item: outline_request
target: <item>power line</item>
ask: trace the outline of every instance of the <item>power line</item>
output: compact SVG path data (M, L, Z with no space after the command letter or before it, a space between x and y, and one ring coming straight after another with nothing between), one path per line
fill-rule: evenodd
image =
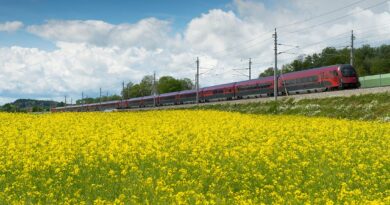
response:
M212 54L216 54L230 51L227 55L219 56L219 58L227 57L232 55L240 51L245 50L251 48L268 40L269 39L263 39L262 41L254 43L244 47L241 46L243 45L237 44L235 45L222 50L221 51L211 52ZM355 2L354 2L347 5L331 11L323 13L308 20L304 20L296 22L295 22L291 24L280 26L277 28L287 27L293 25L294 25L308 21L310 21L317 18L331 14L346 8L360 3L366 0L360 0ZM354 14L359 13L363 11L380 5L387 2L388 1L386 1L364 8L362 11L354 12L335 18L317 25L315 25L299 30L299 31L304 30L310 28L312 28L341 19ZM244 42L241 44L247 44L252 42L258 39L258 37L259 37L271 32L271 31L258 35L257 37ZM326 39L319 42L305 46L305 48L319 44L323 42L331 40L332 39ZM294 53L288 52L288 51L296 49L296 48L286 50L282 52L284 53L293 54L293 55L297 53ZM237 50L231 50L235 48L241 48ZM209 73L211 71L209 71L205 73ZM336 40L338 39L333 39ZM204 55L207 56L209 55Z
M227 55L220 56L220 58L222 58L230 56L240 51L242 51L251 48L268 40L269 39L263 39L262 41L258 42L256 42L247 46L243 47L240 46L242 45L236 45L220 51L214 52L211 53L215 54L223 52L226 52L235 48L237 48L242 47L240 48L242 49L230 51ZM384 1L379 3L365 8L361 11L353 12L346 15L341 16L321 23L317 25L315 25L296 31L292 33L297 32L311 28L318 27L318 26L326 24L346 17L363 11L380 5L385 3L388 1ZM359 0L361 1L354 2L345 6L319 15L311 18L310 20L305 20L293 23L288 25L280 26L278 28L286 27L300 23L312 20L313 19L327 15L341 10L360 3L366 0ZM247 44L254 41L255 40L257 40L257 38L253 38L243 43L243 44ZM312 46L316 44L319 44L323 42L328 41L328 39L321 41L311 45L309 46ZM270 31L269 31L258 36L262 36L266 34L272 32ZM295 53L289 53L290 50L291 49L284 51L286 53L293 54ZM291 50L293 50L296 48L292 48Z
M390 26L390 24L383 24L385 25L381 25L373 27L364 28L354 29L354 31L360 31L362 30L366 32L355 32L359 35L360 35L373 32L377 32L379 28L380 29L383 30L383 28L386 28ZM389 30L390 28L386 29L384 30ZM390 22L390 19L389 20Z
M315 28L319 26L327 24L332 22L337 21L344 18L355 14L360 13L368 9L370 9L378 6L388 2L388 0L386 0L368 7L361 9L363 10L352 12L348 14L335 18L321 23L306 27L305 28L290 32L287 32L291 34L301 32L310 29Z
M273 36L274 38L274 53L275 57L274 55L275 60L274 71L274 98L275 102L277 99L278 91L278 87L277 70L278 70L277 65L277 58L278 54L277 45L278 45L277 40L277 30L275 27L275 32Z
M345 32L340 34L339 34L335 36L329 38L316 42L302 46L299 47L299 49L302 49L314 46L315 45L321 44L321 43L332 40L333 42L333 40L337 40L342 39L347 37L348 36L344 36L341 35L344 35L350 32ZM341 38L338 36L342 36Z
M199 59L197 56L196 65L197 70L196 77L196 103L198 106L199 102Z
M312 17L309 19L308 19L297 21L293 23L281 26L276 27L279 29L292 26L295 25L310 21L314 19L328 15L342 10L344 9L360 3L364 1L367 1L365 0L359 0L361 1L354 2L352 3L337 9L326 12L321 14L317 16Z
M242 43L234 45L235 46L229 47L227 48L219 51L213 52L210 53L216 54L226 52L235 48L241 47L243 44L247 44L254 41L259 39L259 37L262 37L267 35L271 33L273 31L271 30L266 32L265 32L256 36L256 37ZM259 43L254 43L257 44Z
M387 36L387 38L390 34L390 32L388 33L384 33L375 35L371 35L359 37L359 39L363 39L378 38L380 36Z
M237 53L238 52L249 49L250 48L252 48L259 44L263 43L271 39L268 38L267 39L263 39L262 41L255 43L245 47L242 47L241 49L230 52L227 54L219 57L221 58L225 58L229 56L233 56L232 55Z
M368 40L360 41L356 42L357 46L359 43L359 47L360 46L370 43L368 44L378 44L376 43L386 44L383 42L387 42L390 41L390 38L385 38L381 39L376 39Z
M263 40L255 43L248 46L242 47L241 49L232 51L228 54L220 57L221 58L230 56L240 51L245 50L249 48L251 48L268 40L269 39L265 39ZM343 7L327 12L312 18L310 20L323 16L330 14L351 6L362 2L366 0L361 0L347 5ZM355 12L333 19L329 21L324 22L318 25L312 26L301 30L304 30L310 28L317 27L317 26L332 22L333 21L349 16L353 14L361 12L360 10L359 12ZM242 45L237 45L220 51L214 52L211 53L215 54L223 52L226 52L231 49L240 47ZM381 4L385 3L387 1L362 9L364 10L378 6ZM244 43L245 44L249 43L257 39L258 38L254 38ZM296 48L293 48L282 52L290 54L296 54L287 52ZM299 22L295 22L295 23L289 25L297 25ZM266 34L271 32L267 32L261 35L261 36ZM299 21L301 22L308 21L310 21L309 20L305 20L303 21ZM286 26L281 26L284 27L290 26L288 25L284 25ZM318 44L322 42L324 41L321 41L321 42L317 42Z
M342 39L347 39L349 31L348 32L344 32L332 37L316 42L302 46L301 46L298 48L294 48L286 50L287 51L293 50L295 49L299 49L301 50L310 47L320 44L324 42L330 41L334 41ZM389 35L390 33L384 33L386 34L381 34L373 36L371 37L375 37L383 35ZM358 39L365 39L365 37L358 37ZM363 30L364 32L364 28L360 28L359 30ZM356 34L358 35L362 34L360 33ZM327 47L333 47L331 46L327 45L329 46ZM373 27L368 27L371 28ZM346 46L341 46L344 47ZM390 27L390 24L389 25Z

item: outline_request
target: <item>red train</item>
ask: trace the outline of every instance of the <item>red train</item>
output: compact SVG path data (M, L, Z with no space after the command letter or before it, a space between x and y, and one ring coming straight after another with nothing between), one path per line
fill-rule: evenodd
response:
M308 92L318 92L360 87L360 83L355 69L350 64L342 64L317 68L289 73L279 76L278 81L278 95L293 94ZM162 94L155 96L148 96L129 99L121 101L112 101L108 102L82 105L77 105L53 108L51 112L72 111L96 111L117 109L134 108L172 105L192 103L196 103L196 90L187 90L183 91ZM274 80L272 76L257 79L231 83L206 87L199 89L199 102L204 102L228 100L240 99L244 98L273 96L274 88Z

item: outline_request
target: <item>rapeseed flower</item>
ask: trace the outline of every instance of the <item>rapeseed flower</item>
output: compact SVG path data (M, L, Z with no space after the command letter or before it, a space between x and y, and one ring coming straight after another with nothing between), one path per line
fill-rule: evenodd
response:
M368 204L390 204L390 198L390 151L390 123L368 122L293 116L271 116L251 115L214 111L159 111L124 113L63 113L36 115L0 113L0 204L136 204L140 203L161 204L268 204L272 203L313 204L339 204L343 203Z

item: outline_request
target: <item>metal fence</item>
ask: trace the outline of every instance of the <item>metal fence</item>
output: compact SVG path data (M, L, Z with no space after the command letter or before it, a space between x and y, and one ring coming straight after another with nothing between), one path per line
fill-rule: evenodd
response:
M363 77L359 77L359 81L360 81L362 89L363 88L375 87L386 86L390 86L390 73L388 74L383 74L368 76Z

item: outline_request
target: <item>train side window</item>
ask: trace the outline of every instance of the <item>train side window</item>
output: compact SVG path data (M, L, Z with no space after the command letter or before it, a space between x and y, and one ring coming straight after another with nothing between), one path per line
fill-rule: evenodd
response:
M214 94L223 93L223 90L221 89L217 89L219 90L214 90L213 92Z

